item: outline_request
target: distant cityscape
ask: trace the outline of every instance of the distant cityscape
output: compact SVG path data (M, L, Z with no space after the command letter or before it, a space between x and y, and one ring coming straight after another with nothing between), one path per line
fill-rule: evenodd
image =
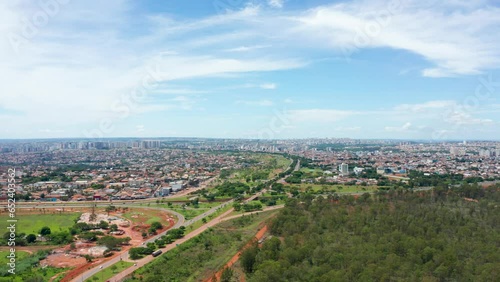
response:
M2 142L1 147L1 170L0 184L3 188L0 199L7 199L7 167L16 167L16 176L21 179L17 195L30 195L25 199L78 201L83 200L128 200L161 197L189 188L198 187L201 183L217 176L225 169L237 169L245 166L243 154L224 154L224 152L283 154L307 159L325 169L322 175L301 181L312 183L367 185L378 185L383 180L363 175L363 170L372 169L389 180L407 182L409 171L417 171L429 175L459 174L466 178L476 178L486 181L500 180L500 142L487 141L461 142L421 143L411 141L335 139L276 140L174 139L141 139L92 141L84 140L51 140Z

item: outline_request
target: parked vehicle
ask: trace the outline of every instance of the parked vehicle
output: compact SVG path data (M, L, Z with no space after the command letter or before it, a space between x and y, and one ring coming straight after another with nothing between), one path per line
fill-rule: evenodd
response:
M162 250L157 250L153 252L152 251L152 256L155 257L160 256L158 255L162 254Z

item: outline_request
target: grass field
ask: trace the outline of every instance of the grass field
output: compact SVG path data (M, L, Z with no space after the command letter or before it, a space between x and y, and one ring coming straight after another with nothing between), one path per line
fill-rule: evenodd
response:
M2 266L7 265L5 264L9 262L9 258L7 258L7 255L10 255L10 252L6 251L0 251L0 265ZM16 251L16 261L22 260L23 259L29 256L29 254L28 252L20 251Z
M308 177L314 178L318 177L323 176L324 173L323 170L319 169L320 168L315 169L305 168L301 168L300 171L305 173Z
M122 215L122 216L129 220L135 224L151 224L156 221L168 226L168 223L165 217L166 212L161 210L151 209L143 209L139 207L133 207L128 209L130 210Z
M25 215L17 215L16 219L18 219L16 226L16 233L34 234L38 234L38 233L42 227L47 226L51 229L52 232L67 231L69 227L73 226L75 224L75 220L79 218L81 214L79 213L73 213L59 214L47 214ZM10 219L7 215L2 215L0 218L0 229L6 232L8 224L7 220Z
M120 261L112 266L104 269L87 279L84 281L95 282L103 282L112 277L118 273L132 266L134 263L130 262ZM113 266L117 266L115 270L112 270Z

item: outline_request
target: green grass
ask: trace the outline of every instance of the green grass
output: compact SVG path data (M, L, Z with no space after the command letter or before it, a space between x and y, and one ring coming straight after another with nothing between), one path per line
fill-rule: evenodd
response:
M211 215L209 216L204 217L207 221L208 222L214 218L218 216L232 208L232 205L226 205L226 206L220 209ZM186 235L202 226L202 225L206 223L203 223L203 219L200 219L192 224L186 228L185 235Z
M52 232L67 231L69 227L73 226L75 224L75 220L80 217L81 213L67 213L59 214L57 213L53 214L45 213L47 214L25 215L17 215L15 219L18 219L16 226L16 232L19 233L34 234L38 234L38 233L42 227L47 226L51 229ZM10 219L7 215L2 215L0 218L0 230L7 230L8 223L7 220Z
M141 209L141 206L136 206L134 210L131 210L123 214L123 217L129 220L134 223L140 223L151 224L154 222L166 223L167 222L156 214L162 211L153 208L158 205L154 204L156 205L151 205L151 208L147 209ZM133 216L138 216L137 218ZM144 219L147 218L147 220Z
M51 277L55 276L55 275L69 269L63 268L45 267L43 268L39 266L39 260L44 258L46 253L41 252L31 255L25 252L18 251L17 253L15 275L10 274L7 272L9 268L6 264L8 252L2 251L0 254L0 282L12 282L35 281L49 281Z
M179 207L180 208L169 208L172 210L177 212L181 214L185 217L186 220L189 220L207 211L206 209L183 209Z
M131 212L123 214L123 217L133 222L138 220L132 217L132 216L137 213L134 212L129 213ZM156 221L158 222L162 222L162 219L158 217L154 216L155 217L151 217L144 223L149 224L150 224Z
M183 215L187 221L205 212L214 207L218 206L222 204L221 202L199 202L198 208L194 208L191 204L184 209L181 207L186 203L174 203L170 206L165 203L155 204L157 203L152 203L147 207L154 208L161 208L171 210L179 213ZM158 217L154 220L148 220L147 223L149 224L156 220L158 222ZM144 205L135 205L138 207L142 207Z
M99 282L103 282L117 274L122 271L130 267L135 263L131 262L129 262L121 261L113 265L117 267L117 269L113 271L111 268L113 267L111 266L106 268L100 271L94 275L85 280L85 281L94 282L94 281Z
M277 157L277 162L278 160L277 166L282 169L286 170L289 166L291 163L292 162L288 159L282 156L278 156L280 157Z
M7 255L10 255L10 252L6 251L0 251L0 265L2 265L2 266L9 262L9 258L7 258ZM16 261L22 260L23 259L29 256L29 254L28 252L20 251L16 251Z

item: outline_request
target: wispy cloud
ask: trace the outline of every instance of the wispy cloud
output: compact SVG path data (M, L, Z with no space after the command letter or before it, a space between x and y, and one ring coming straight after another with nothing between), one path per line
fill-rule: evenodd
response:
M267 84L262 84L261 83L260 88L270 90L276 89L277 87L278 86L274 83L265 83Z
M261 49L265 48L269 48L271 46L267 45L256 45L252 46L242 46L226 49L225 50L225 51L230 52L247 52Z
M437 77L476 74L485 69L496 68L500 60L500 39L490 35L500 27L499 8L490 6L487 10L475 5L467 6L462 4L460 13L449 13L458 3L429 1L416 1L410 0L389 4L385 1L358 1L319 7L297 18L300 24L297 30L301 33L307 32L316 42L323 40L333 48L339 48L343 50L355 48L359 49L370 48L390 48L409 51L421 56L435 66L422 70L423 76Z
M262 100L251 101L247 100L240 100L236 101L236 104L239 104L251 106L258 106L267 107L272 106L275 104L270 100L264 99Z
M416 112L424 112L430 110L437 110L441 109L450 108L456 105L456 101L445 100L441 101L439 100L437 101L431 101L419 104L402 104L395 107L396 112L397 111L410 111L415 113Z

